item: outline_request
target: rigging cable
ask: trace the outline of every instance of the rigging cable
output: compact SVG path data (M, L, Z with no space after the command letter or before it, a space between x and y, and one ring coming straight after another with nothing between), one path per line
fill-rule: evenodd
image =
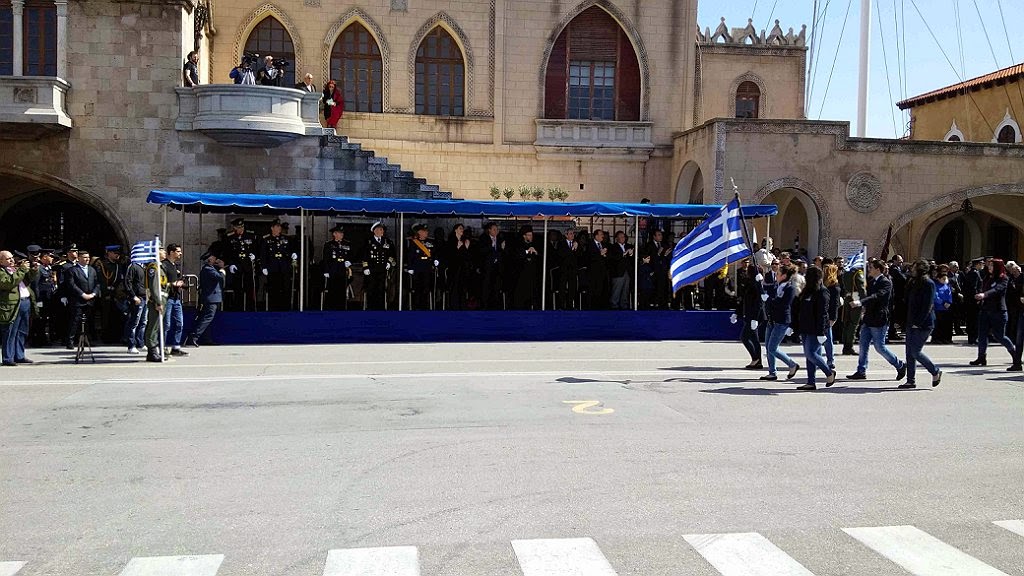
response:
M966 77L966 73L963 44L962 27L959 10L959 0L953 0L953 8L957 33L958 45L960 61L960 67L961 75Z
M826 0L824 7L819 18L820 26L818 36L817 46L811 46L815 51L813 56L814 66L810 72L810 88L807 103L808 111L810 110L812 99L813 101L814 90L817 84L817 70L820 63L822 38L824 38L824 32L827 21L825 18L827 15L827 11L831 0Z
M804 118L807 118L809 107L809 93L811 82L810 75L813 69L814 63L814 53L817 27L818 23L818 12L819 0L813 0L813 6L812 31L811 31L809 55L810 60L805 71L804 102Z
M947 62L952 68L960 83L964 83L964 80L957 71L956 68L943 48L937 37L928 23L915 0L910 0L912 5L919 16L936 45ZM994 129L988 121L973 95L969 89L964 89L965 93L977 109L983 120L991 131Z
M750 18L753 19L756 12L757 7L758 3L758 0L755 0L753 6L752 12Z
M765 27L761 29L764 30L768 30L772 19L779 0L774 0L774 2L768 18L768 22L767 22Z
M826 86L819 112L818 119L820 120L827 98L827 96L835 68L845 31L849 18L850 10L853 0L850 0L849 2L839 40L837 44L835 55Z
M1007 27L1005 17L1001 3L1002 0L996 0L1004 30L1004 34L1006 38L1011 59L1011 64L1017 64ZM1018 92L1021 97L1022 106L1024 104L1024 87L1022 87L1023 82L1019 77L1016 82L1018 88Z
M879 25L879 32L881 43L887 88L890 101L889 103L890 115L892 120L894 131L894 138L900 138L894 111L896 107L891 88L891 84L884 33L884 29L882 25L881 9L880 5L876 11Z
M976 0L973 1L980 21L994 61L997 71L1001 68L998 61L991 38L988 33L986 24L982 16ZM1009 92L1008 86L1004 82L1003 84L1004 92L1007 98L1007 102L1012 110L1013 104ZM993 136L997 137L998 135Z
M902 54L901 51L900 28L899 21L899 13L897 9L896 0L893 0L894 32L896 50L899 96L901 101L905 99L903 73L903 63L905 56L906 47L904 45ZM905 111L900 110L901 122L905 124Z

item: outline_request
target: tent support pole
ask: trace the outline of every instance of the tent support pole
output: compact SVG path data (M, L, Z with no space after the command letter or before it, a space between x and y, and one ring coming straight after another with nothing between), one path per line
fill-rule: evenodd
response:
M182 211L182 232L180 244L183 248L186 246L186 212L183 206ZM182 271L182 275L187 274L187 267L186 260L188 259L183 259L181 263Z
M770 237L771 231L771 218L770 215L767 219L765 238L766 238Z
M307 231L304 208L300 208L300 222L299 226L301 233L299 236L300 248L299 273L299 283L298 306L300 312L304 311L305 278L306 258L305 250L306 246L305 237Z
M396 240L398 244L398 254L399 256L397 265L398 283L398 292L397 296L398 304L398 311L402 311L403 307L403 302L404 272L403 268L404 262L404 248L405 242L401 235L404 233L404 213L398 213L398 230L396 236Z
M546 310L547 278L547 272L548 254L550 247L548 240L548 230L549 220L548 216L544 216L544 223L543 246L544 248L542 256L542 284L541 307L542 312Z
M634 310L639 310L639 276L638 272L639 268L639 244L640 240L639 231L639 216L638 214L634 216L634 262L634 289L633 293L634 297Z
M167 235L167 217L168 205L164 204L162 207L162 225L161 238L166 239Z

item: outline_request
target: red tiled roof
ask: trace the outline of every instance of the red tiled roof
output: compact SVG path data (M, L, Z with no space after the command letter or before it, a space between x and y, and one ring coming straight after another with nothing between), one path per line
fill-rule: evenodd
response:
M897 103L897 107L904 110L927 102L944 98L973 89L976 90L997 82L1006 82L1017 78L1024 77L1024 62L970 80L912 97Z

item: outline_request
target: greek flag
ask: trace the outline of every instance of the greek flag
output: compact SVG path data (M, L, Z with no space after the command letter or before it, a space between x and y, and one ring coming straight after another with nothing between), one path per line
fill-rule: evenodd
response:
M851 257L847 267L850 270L858 268L867 270L866 269L867 260L866 255L866 244L857 254Z
M686 285L694 283L716 272L726 265L751 255L751 251L744 239L739 201L737 197L715 214L711 216L680 241L674 249L670 268L673 290L677 291Z
M158 245L156 240L139 242L133 245L131 252L131 263L146 264L157 261L158 253Z

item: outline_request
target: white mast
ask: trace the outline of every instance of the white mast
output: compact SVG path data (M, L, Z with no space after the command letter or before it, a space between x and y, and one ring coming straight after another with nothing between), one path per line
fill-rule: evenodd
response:
M860 60L859 65L858 110L858 116L857 137L866 137L866 131L868 99L870 41L872 0L861 0Z

